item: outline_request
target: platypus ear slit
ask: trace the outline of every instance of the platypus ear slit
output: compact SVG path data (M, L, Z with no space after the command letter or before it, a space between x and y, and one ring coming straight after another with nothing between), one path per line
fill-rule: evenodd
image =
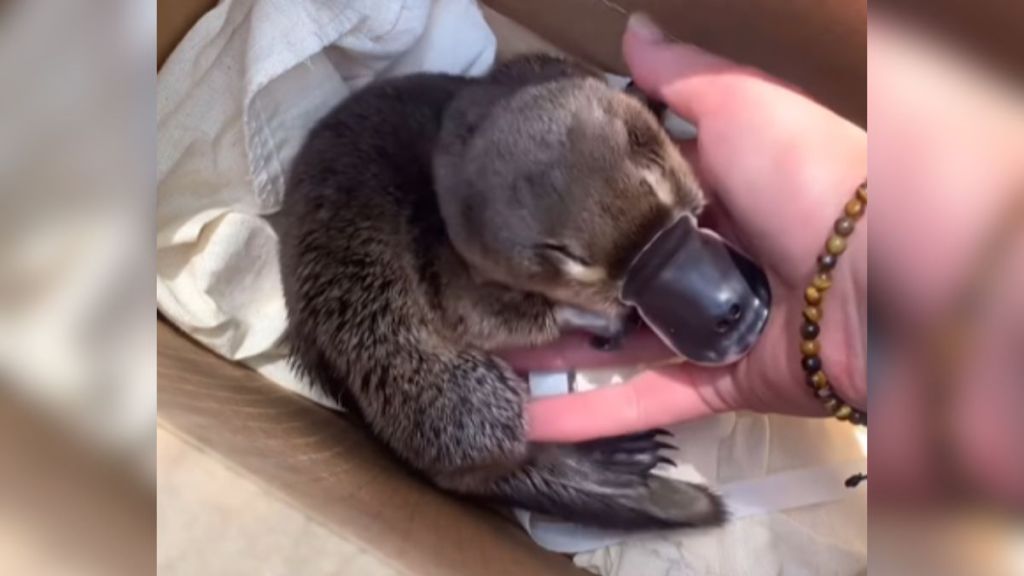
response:
M664 153L666 142L665 135L662 128L655 124L635 116L631 116L623 119L630 151L637 160L659 168L665 166Z
M626 129L630 148L639 156L649 160L654 164L660 165L660 152L662 144L657 133L647 126L640 126L633 123L628 123Z
M626 87L623 90L624 93L635 98L641 102L644 106L648 108L655 117L660 120L667 109L666 104L650 96L636 85L634 81L630 80Z

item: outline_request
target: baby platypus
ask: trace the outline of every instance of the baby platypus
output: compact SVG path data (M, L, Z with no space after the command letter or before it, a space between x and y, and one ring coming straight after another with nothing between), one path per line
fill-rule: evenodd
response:
M397 457L444 489L464 496L522 508L596 526L636 529L717 524L725 516L719 498L704 487L650 474L663 457L654 432L578 444L540 444L527 441L525 410L529 386L489 350L502 347L541 344L555 339L564 328L583 328L614 337L629 311L618 299L623 274L631 261L652 237L682 214L699 212L704 200L690 170L652 114L638 99L610 88L601 77L573 61L549 56L525 56L506 62L481 79L426 73L378 82L351 96L316 125L292 166L283 206L282 265L292 358L296 369L358 416Z

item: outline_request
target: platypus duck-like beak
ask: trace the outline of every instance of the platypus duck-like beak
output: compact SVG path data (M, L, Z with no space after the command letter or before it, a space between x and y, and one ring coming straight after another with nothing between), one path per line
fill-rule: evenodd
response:
M699 228L693 216L684 216L662 231L643 249L628 269L620 299L637 308L645 321L671 349L689 361L705 365L724 365L737 361L753 347L767 323L771 302L771 292L767 276L759 266L712 231Z

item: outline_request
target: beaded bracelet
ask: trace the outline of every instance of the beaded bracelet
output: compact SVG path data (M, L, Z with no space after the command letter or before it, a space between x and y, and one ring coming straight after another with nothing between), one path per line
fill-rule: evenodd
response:
M857 189L854 197L845 204L843 216L836 220L833 230L825 245L825 250L817 260L817 271L804 293L806 306L803 310L803 322L801 328L801 365L807 376L807 383L814 393L823 403L828 412L840 420L848 421L856 425L867 425L867 414L846 403L834 392L819 355L820 343L818 339L822 317L822 304L825 294L832 284L831 274L837 263L839 257L847 248L847 239L853 232L857 222L865 212L867 201L867 185L865 181Z

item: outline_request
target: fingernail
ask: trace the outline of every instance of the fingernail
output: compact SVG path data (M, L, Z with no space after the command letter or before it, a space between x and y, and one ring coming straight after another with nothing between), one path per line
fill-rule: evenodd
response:
M627 28L628 32L650 42L659 42L664 41L666 37L664 33L649 15L644 12L636 12L630 15L627 24Z

